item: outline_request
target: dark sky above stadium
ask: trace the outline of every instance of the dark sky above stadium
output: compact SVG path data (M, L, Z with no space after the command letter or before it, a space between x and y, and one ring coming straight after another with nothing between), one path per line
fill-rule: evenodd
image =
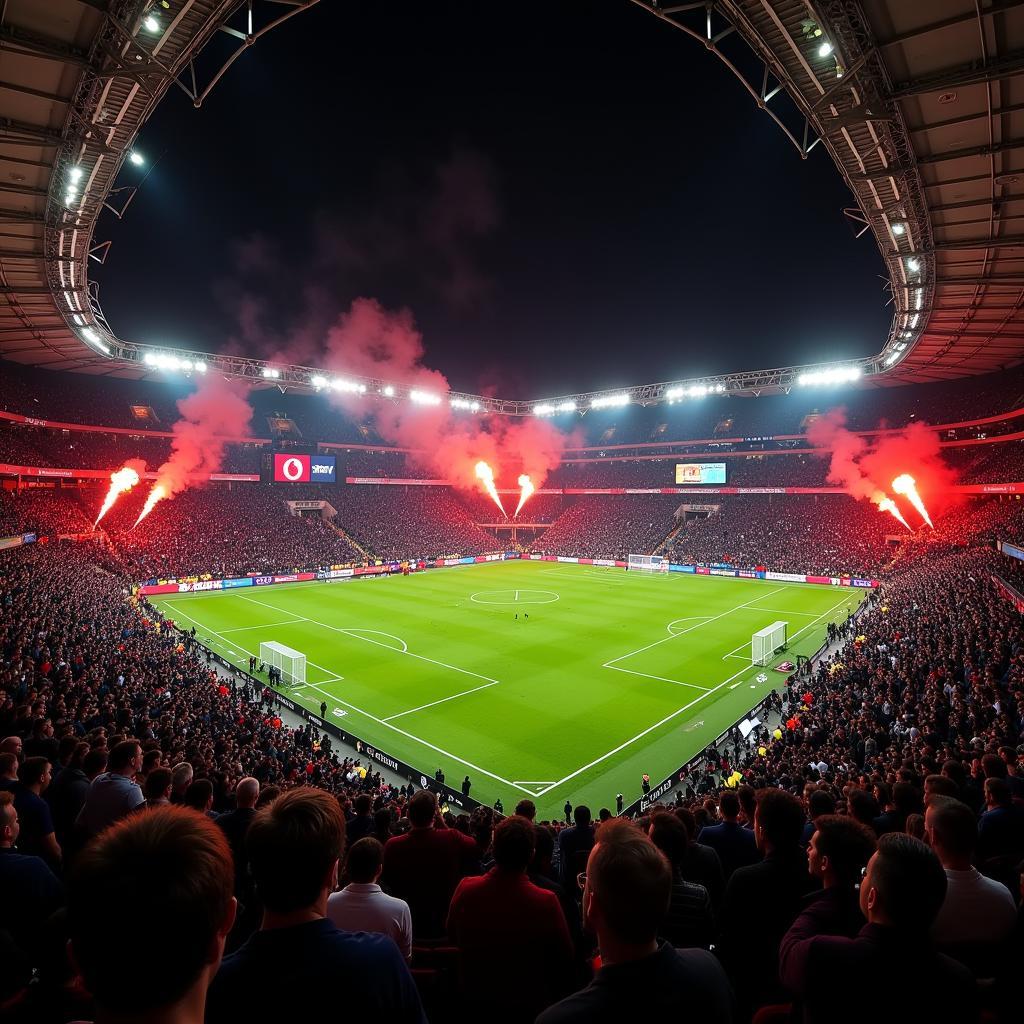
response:
M106 315L121 336L142 342L269 356L294 342L314 351L326 327L360 295L411 310L424 336L428 364L444 372L455 388L526 398L717 372L866 355L879 350L889 323L881 260L870 235L856 241L841 211L853 201L822 146L805 162L721 63L692 41L625 0L528 0L500 7L476 2L353 4L325 0L261 40L235 64L200 111L172 89L137 140L152 169L123 221L103 220L97 237L115 239L108 264L95 271ZM119 183L137 181L143 173L126 165Z

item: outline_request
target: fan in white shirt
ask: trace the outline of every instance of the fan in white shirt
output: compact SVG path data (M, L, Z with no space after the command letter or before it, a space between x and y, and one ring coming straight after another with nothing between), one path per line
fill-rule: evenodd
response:
M371 837L365 837L354 844L348 852L345 870L351 881L345 888L330 895L327 905L327 917L340 929L351 932L367 932L385 935L393 939L403 956L408 960L412 953L412 925L410 908L405 901L386 894L377 883L381 875L383 848L379 841Z

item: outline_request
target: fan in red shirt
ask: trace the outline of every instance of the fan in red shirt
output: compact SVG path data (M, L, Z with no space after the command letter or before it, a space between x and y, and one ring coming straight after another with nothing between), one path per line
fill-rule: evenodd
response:
M477 848L474 839L454 829L447 829L437 814L437 802L433 793L425 790L418 793L410 800L407 811L412 828L407 834L389 839L384 848L382 884L390 894L406 901L411 908L414 939L435 939L445 935L445 922L452 896L460 879L478 870Z
M539 1013L568 992L573 944L558 896L529 882L526 872L535 850L534 825L524 817L513 816L503 820L495 830L493 840L494 867L484 876L463 878L454 895L448 917L448 934L460 950L463 990L472 1003L474 995L486 1000L501 991L501 1020L532 1022ZM529 979L529 984L508 984L508 979Z

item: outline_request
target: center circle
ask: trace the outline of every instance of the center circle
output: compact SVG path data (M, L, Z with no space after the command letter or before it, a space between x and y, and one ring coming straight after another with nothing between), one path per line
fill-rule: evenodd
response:
M552 603L560 599L558 594L544 590L520 589L518 590L497 590L476 592L470 596L470 600L476 603L491 606L509 606L545 604Z

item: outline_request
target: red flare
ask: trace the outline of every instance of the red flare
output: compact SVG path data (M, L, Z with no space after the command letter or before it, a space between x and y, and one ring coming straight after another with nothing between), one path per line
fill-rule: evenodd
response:
M503 516L507 517L494 483L493 469L484 461L480 461L476 464L475 471L476 477L481 480L485 490L490 496L501 511Z
M530 478L527 474L521 474L518 479L518 483L521 488L521 495L514 515L517 516L525 503L534 492L535 488Z
M111 484L101 509L94 523L94 528L100 522L113 506L119 496L138 484L140 478L138 472L133 468L127 465L110 475Z
M885 497L878 502L878 506L880 510L889 512L909 530L913 531L901 513L898 507L892 499Z
M915 478L905 473L892 480L892 487L894 492L907 498L930 528L935 529L926 508L916 488Z
M166 488L162 485L156 484L151 491L141 512L133 527L137 527L140 522L148 515L159 501L166 496Z

